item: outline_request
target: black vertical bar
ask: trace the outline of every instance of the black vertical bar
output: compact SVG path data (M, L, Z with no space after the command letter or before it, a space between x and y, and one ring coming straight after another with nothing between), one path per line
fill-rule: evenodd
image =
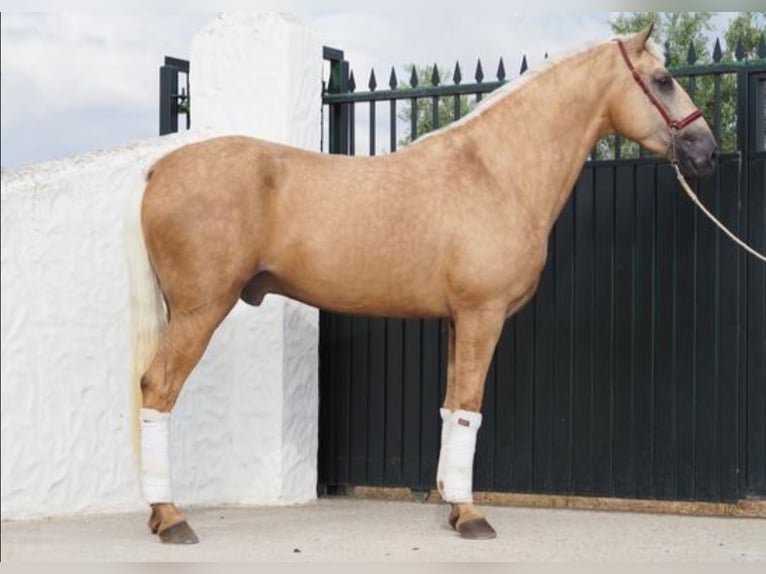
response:
M676 408L674 414L677 441L675 457L676 493L675 498L681 500L693 500L695 495L694 488L695 425L695 358L696 330L695 299L696 291L695 206L676 188L674 195L676 203L676 219L674 227L675 260L676 270L674 284L674 304L673 330L675 357L673 368L673 376L677 392ZM674 193L671 188L667 192Z
M708 219L697 213L697 239L696 296L695 300L697 345L695 360L696 382L695 443L695 499L700 500L716 501L718 480L716 460L718 448L716 431L718 414L716 395L716 379L718 347L717 313L718 309L716 287L718 272L716 241L717 232ZM698 195L701 201L715 213L715 199L720 189L720 171L728 159L722 159L716 174L698 187Z
M593 472L593 491L596 495L609 496L613 494L611 477L612 469L613 382L613 276L614 204L614 167L607 165L595 167L594 216L594 270L593 293L593 365L591 449L593 459L596 463Z
M594 229L594 167L586 167L580 176L575 193L575 247L574 306L574 377L572 391L572 465L571 472L572 494L582 495L593 494L593 475L595 463L591 446L592 424L592 408L591 395L593 379L593 365Z
M346 104L348 117L348 155L355 156L355 124L356 126L355 118L355 102L351 102Z
M750 108L747 113L753 117L749 124L755 127L752 134L752 140L748 155L752 157L755 153L766 151L766 118L764 117L766 113L766 75L755 76L754 74L751 81L751 91L754 93L750 99Z
M719 479L719 500L729 502L736 501L739 496L739 370L739 350L740 340L739 317L739 284L741 259L744 255L737 245L719 232L719 310L718 385L719 428L718 433L720 449L717 463ZM738 163L728 162L720 166L721 188L717 194L720 198L720 221L736 235L740 235L739 215L742 197L739 191L740 174Z
M403 333L404 320L398 319L386 319L386 398L385 443L386 447L385 456L386 460L385 477L385 483L390 486L397 486L402 485L402 455L403 403L402 399L404 374L403 357L404 344Z
M356 316L351 318L351 405L350 465L349 474L350 484L366 484L367 476L367 466L368 446L367 435L369 431L367 423L369 392L369 318Z
M766 414L766 363L766 265L749 257L747 270L747 411L746 439L747 443L747 467L745 485L745 494L756 497L766 497ZM748 241L754 248L762 253L766 252L766 196L763 192L766 187L766 156L757 159L753 158L749 163L749 178L750 186L748 202Z
M634 174L634 165L618 165L615 175L614 235L615 239L614 256L614 381L612 464L614 495L621 498L635 497L634 418L634 358L633 354L634 334L634 277L636 234Z
M393 98L390 102L390 149L391 153L395 152L397 148L396 125L397 120L396 105L396 100Z
M653 390L654 386L653 369L654 355L653 301L655 238L655 212L656 196L655 181L656 164L642 163L636 167L635 194L635 224L636 234L633 285L634 296L632 313L634 320L633 334L634 386L635 486L637 497L642 498L652 498L653 407Z
M482 425L478 433L474 469L474 491L492 491L494 487L493 479L494 475L495 419L496 387L495 383L496 377L496 362L493 358L489 367L485 381L485 390L483 404L480 409L483 415Z
M657 176L657 228L656 232L657 246L654 317L655 331L654 396L654 443L653 474L654 496L659 499L673 499L675 495L675 459L676 439L674 432L675 390L674 369L675 353L673 333L674 305L673 289L676 270L674 258L675 195L677 183L670 164L659 164Z
M404 323L404 348L403 365L404 369L403 384L403 418L402 451L403 455L402 466L402 476L404 484L412 487L420 484L420 431L420 417L421 409L420 402L422 381L421 374L421 334L420 321L416 319L406 319Z
M334 484L335 456L334 450L335 440L333 424L336 401L334 394L335 385L330 383L334 378L336 343L333 339L334 323L332 314L320 312L319 319L319 380L320 384L319 401L319 413L318 466L317 470L318 494L325 494L327 484Z
M460 101L461 96L455 95L453 98L453 121L457 121L461 116L461 99Z
M349 122L348 105L343 103L336 103L329 106L328 122L329 138L329 153L349 155ZM329 93L347 93L349 86L349 63L343 59L343 52L334 50L332 59L325 57L331 61L330 70L331 77Z
M410 100L411 105L410 132L410 141L413 142L417 139L418 135L418 129L417 122L419 113L418 106L418 101L415 97Z
M749 103L749 96L748 75L746 70L742 68L737 74L737 150L744 152L747 148L749 143L749 123L748 119Z
M369 139L369 152L370 156L376 155L376 105L375 101L370 101L369 126L369 130L370 134Z
M421 370L422 374L421 403L421 471L419 485L423 490L433 488L436 484L436 468L438 460L440 433L440 418L439 414L440 402L440 356L439 352L440 342L440 325L437 319L422 320L422 363Z
M350 453L351 403L351 318L344 315L336 315L335 320L337 347L337 380L333 382L337 387L337 417L336 426L337 445L335 485L346 485L350 483L349 475Z
M432 130L436 130L440 127L439 104L439 96L433 96L431 101L432 105Z
M511 490L511 482L513 470L512 466L514 445L513 441L514 411L516 404L514 393L515 381L513 375L513 363L514 359L513 346L513 318L505 323L501 334L496 353L496 371L497 385L495 397L496 411L500 413L495 422L496 431L494 473L493 484L498 491Z
M178 108L175 96L178 92L178 72L177 68L168 65L164 65L159 68L160 74L160 78L159 111L160 115L159 122L159 135L163 135L178 132Z
M369 318L369 363L368 380L369 378L367 421L366 429L368 433L367 458L367 477L366 484L377 486L384 486L385 465L384 461L386 430L386 354L387 350L386 341L386 320L382 318Z
M185 73L186 95L186 128L188 131L191 127L191 102L190 79L190 72L187 63L187 67Z
M513 375L513 382L515 389L515 400L513 406L513 431L514 443L512 469L512 490L526 492L533 491L532 473L534 457L534 438L533 433L534 417L534 299L516 314L514 320L513 351L515 371Z
M550 243L549 252L536 295L534 363L534 395L533 436L534 440L533 477L535 492L553 492L551 469L553 455L552 450L552 408L554 379L555 309L554 245Z
M571 429L570 407L572 399L571 390L573 379L573 324L574 302L573 296L574 280L574 234L575 230L574 209L574 198L570 196L559 217L553 232L554 247L552 255L554 260L555 294L555 307L553 395L551 409L552 428L551 433L551 477L552 489L558 493L569 493Z
M723 143L721 140L721 74L717 72L714 76L713 113L713 124L714 136L721 150L724 151L723 147Z

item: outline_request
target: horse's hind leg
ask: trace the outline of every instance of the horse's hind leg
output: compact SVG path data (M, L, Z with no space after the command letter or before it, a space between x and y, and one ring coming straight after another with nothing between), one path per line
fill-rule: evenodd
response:
M452 504L448 523L464 537L473 539L494 538L497 534L473 504L471 482L476 435L481 423L481 408L486 377L491 359L505 319L505 310L491 308L464 312L455 316L450 326L450 335L447 389L442 416L443 420L442 441L437 479L437 485L444 499Z
M170 303L170 319L154 359L140 381L143 399L142 422L142 448L150 449L144 456L143 464L161 468L159 491L150 484L144 487L144 493L152 507L149 525L152 532L158 534L163 542L181 544L197 543L198 539L183 515L173 503L170 493L167 439L168 416L176 401L184 382L203 354L214 331L236 302L237 295L233 294L204 304L189 311L177 311ZM165 427L150 430L150 425L159 423ZM164 446L157 447L164 441Z

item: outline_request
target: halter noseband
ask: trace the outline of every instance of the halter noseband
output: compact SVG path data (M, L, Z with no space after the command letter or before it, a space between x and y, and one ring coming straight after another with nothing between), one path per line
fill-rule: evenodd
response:
M634 79L653 105L659 112L670 129L673 148L675 148L675 134L699 118L704 114L697 108L685 117L679 120L673 120L665 107L651 92L638 71L632 63L627 53L624 43L620 40L616 40L624 61L630 70Z

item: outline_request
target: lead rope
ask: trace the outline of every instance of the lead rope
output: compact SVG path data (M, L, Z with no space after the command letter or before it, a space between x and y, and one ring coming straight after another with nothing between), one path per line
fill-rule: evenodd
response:
M717 219L701 202L697 196L690 187L683 176L675 160L672 164L676 172L676 176L682 187L693 203L709 218L725 233L735 242L741 247L762 261L766 263L766 256L758 252L742 241Z

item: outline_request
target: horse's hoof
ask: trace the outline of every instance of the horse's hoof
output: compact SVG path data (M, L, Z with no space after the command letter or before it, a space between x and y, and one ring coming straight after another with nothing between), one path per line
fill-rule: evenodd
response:
M195 544L199 542L199 539L186 521L174 525L158 533L161 542L169 544Z
M483 518L476 518L456 525L454 526L463 538L476 540L479 539L494 539L497 535L495 531L487 521Z
M448 518L448 522L451 528L455 530L457 530L457 522L459 518L459 513L455 512L451 512Z

